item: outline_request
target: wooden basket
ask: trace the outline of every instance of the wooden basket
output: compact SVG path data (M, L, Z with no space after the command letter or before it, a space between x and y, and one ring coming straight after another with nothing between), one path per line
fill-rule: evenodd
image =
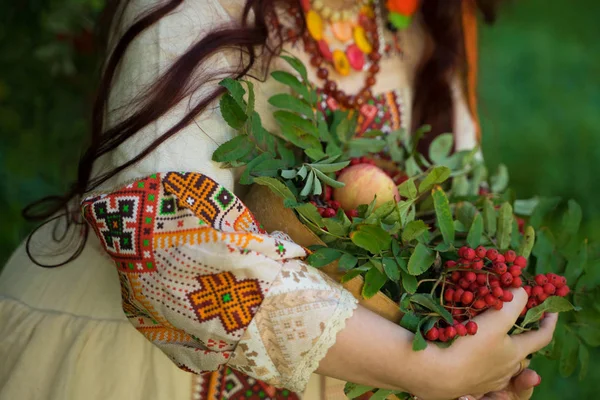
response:
M298 244L305 247L313 245L326 245L318 236L298 220L294 211L284 206L282 199L265 186L253 185L245 198L245 203L267 232L280 231L286 233ZM342 284L344 288L351 292L354 297L359 300L359 304L393 322L398 323L403 315L395 302L381 292L369 299L365 299L361 296L364 280L360 275ZM340 282L344 272L339 272L337 261L320 269L333 279Z

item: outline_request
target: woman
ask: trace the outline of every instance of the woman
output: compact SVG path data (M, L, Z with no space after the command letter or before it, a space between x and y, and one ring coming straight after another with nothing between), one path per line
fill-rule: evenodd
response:
M189 399L298 398L306 388L305 399L319 399L326 388L313 374L385 388L407 391L423 399L447 399L470 395L491 398L529 398L539 378L524 359L550 342L557 316L547 317L541 330L514 337L506 335L527 300L523 290L515 291L515 300L499 311L489 311L477 318L479 333L442 351L433 345L421 352L411 351L411 333L358 306L350 294L319 272L301 263L306 251L282 235L264 233L234 192L243 195L234 173L211 162L213 150L233 136L218 110L218 96L224 91L216 83L227 76L253 79L264 124L270 126L267 98L286 89L272 80L261 82L267 70L287 68L276 55L285 49L306 62L311 80L322 89L324 110L340 107L357 109L366 127L387 130L432 124L432 134L455 130L457 149L472 148L477 142L474 96L473 44L475 3L424 0L417 11L415 1L391 1L388 7L400 11L389 29L385 28L386 8L377 1L352 2L341 0L289 1L231 0L175 1L138 0L112 3L111 54L106 63L95 107L91 145L82 158L77 182L66 196L45 201L43 211L28 209L28 216L42 220L56 213L70 201L70 215L35 232L28 246L20 247L5 268L0 283L1 348L0 389L1 399ZM63 221L80 222L88 241L82 248L80 230ZM482 0L480 5L490 19L492 10ZM62 267L42 270L32 260L41 265ZM368 110L377 110L369 121Z

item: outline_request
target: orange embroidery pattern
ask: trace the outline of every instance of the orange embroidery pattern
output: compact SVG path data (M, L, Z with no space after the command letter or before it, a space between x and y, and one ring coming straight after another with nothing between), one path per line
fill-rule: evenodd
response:
M208 321L218 317L229 334L230 333L248 326L262 301L263 297L259 282L251 279L237 280L231 271L217 274L197 277L202 289L187 295L194 308L200 322Z

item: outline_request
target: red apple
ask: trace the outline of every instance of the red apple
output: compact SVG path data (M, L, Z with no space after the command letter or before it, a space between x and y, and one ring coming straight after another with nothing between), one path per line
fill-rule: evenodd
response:
M355 209L362 204L370 204L373 200L375 196L377 196L375 208L387 202L393 200L399 200L400 198L396 184L383 170L376 166L368 164L359 164L344 169L337 179L346 185L344 187L335 189L333 195L334 199L338 201L344 210L351 210Z

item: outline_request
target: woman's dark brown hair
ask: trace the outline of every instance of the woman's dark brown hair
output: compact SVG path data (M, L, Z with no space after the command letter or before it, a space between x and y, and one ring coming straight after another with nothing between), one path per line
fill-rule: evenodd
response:
M113 127L106 129L104 123L107 110L107 101L117 69L130 44L145 30L167 15L176 10L184 0L165 1L138 18L117 41L105 63L92 112L90 144L80 159L76 181L64 195L44 198L26 207L23 212L25 218L31 221L43 222L63 209L67 224L67 232L73 223L81 226L83 240L78 240L77 249L62 265L77 257L83 249L87 235L87 225L82 221L76 209L83 193L94 189L118 173L138 162L186 126L222 93L224 89L219 87L196 104L185 117L132 159L96 177L91 177L93 164L100 157L112 151L163 115L199 87L192 80L193 74L211 55L226 49L237 48L240 52L240 67L229 74L234 78L246 76L258 60L265 60L262 76L266 78L270 59L281 50L285 38L277 34L273 44L269 21L277 5L290 2L283 0L246 0L241 19L236 26L226 26L211 32L193 45L170 67L135 104L139 104L134 113ZM413 110L413 127L428 124L432 126L432 131L428 134L427 141L444 132L451 132L453 128L453 115L452 98L449 83L452 74L464 72L466 66L461 17L461 2L470 0L422 0L421 11L425 27L430 39L429 50L422 61L416 78ZM123 8L121 0L108 0L100 26L107 44L108 32ZM479 7L487 21L494 20L496 0L477 0Z

